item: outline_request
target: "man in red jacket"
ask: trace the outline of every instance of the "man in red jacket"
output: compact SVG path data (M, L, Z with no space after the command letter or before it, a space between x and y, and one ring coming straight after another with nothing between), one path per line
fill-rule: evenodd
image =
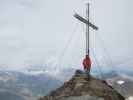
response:
M89 55L86 55L85 60L84 58L83 63L84 69L85 71L88 76L90 75L91 63L91 61Z

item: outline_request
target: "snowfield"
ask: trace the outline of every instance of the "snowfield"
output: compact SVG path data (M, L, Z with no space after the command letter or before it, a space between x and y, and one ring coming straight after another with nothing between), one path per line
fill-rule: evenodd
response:
M130 97L125 100L133 100L133 96Z

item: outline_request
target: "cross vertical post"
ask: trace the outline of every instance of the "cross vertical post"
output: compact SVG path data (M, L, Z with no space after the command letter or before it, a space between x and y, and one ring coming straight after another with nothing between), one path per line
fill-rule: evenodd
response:
M90 27L87 23L86 26L86 55L89 55L90 42L90 38L89 40L90 36L90 32L89 34L90 29L88 28ZM90 7L89 3L87 4L86 15L87 20L89 23L89 12L90 14L89 9L89 5Z

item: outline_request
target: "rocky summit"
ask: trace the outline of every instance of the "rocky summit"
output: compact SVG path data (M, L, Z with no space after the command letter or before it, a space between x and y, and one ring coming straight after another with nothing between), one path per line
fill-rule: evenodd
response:
M54 91L53 91L48 95L41 98L38 100L125 100L125 98L110 86L104 81L93 77L92 76L88 77L85 73L79 70L78 69L70 80L64 83L64 85Z

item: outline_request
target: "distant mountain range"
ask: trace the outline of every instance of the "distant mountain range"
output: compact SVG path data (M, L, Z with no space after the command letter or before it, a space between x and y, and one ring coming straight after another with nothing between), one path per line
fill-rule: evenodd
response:
M11 92L5 91L1 91L0 94L0 99L3 100L25 100L23 97L17 94Z
M9 71L0 71L0 98L3 100L36 100L36 98L41 97L39 96L45 95L50 91L57 88L58 87L62 84L62 82L53 77L49 76L46 74L36 74L36 75L21 73L23 72ZM15 98L20 98L18 99L14 99ZM12 97L13 99L11 99Z

